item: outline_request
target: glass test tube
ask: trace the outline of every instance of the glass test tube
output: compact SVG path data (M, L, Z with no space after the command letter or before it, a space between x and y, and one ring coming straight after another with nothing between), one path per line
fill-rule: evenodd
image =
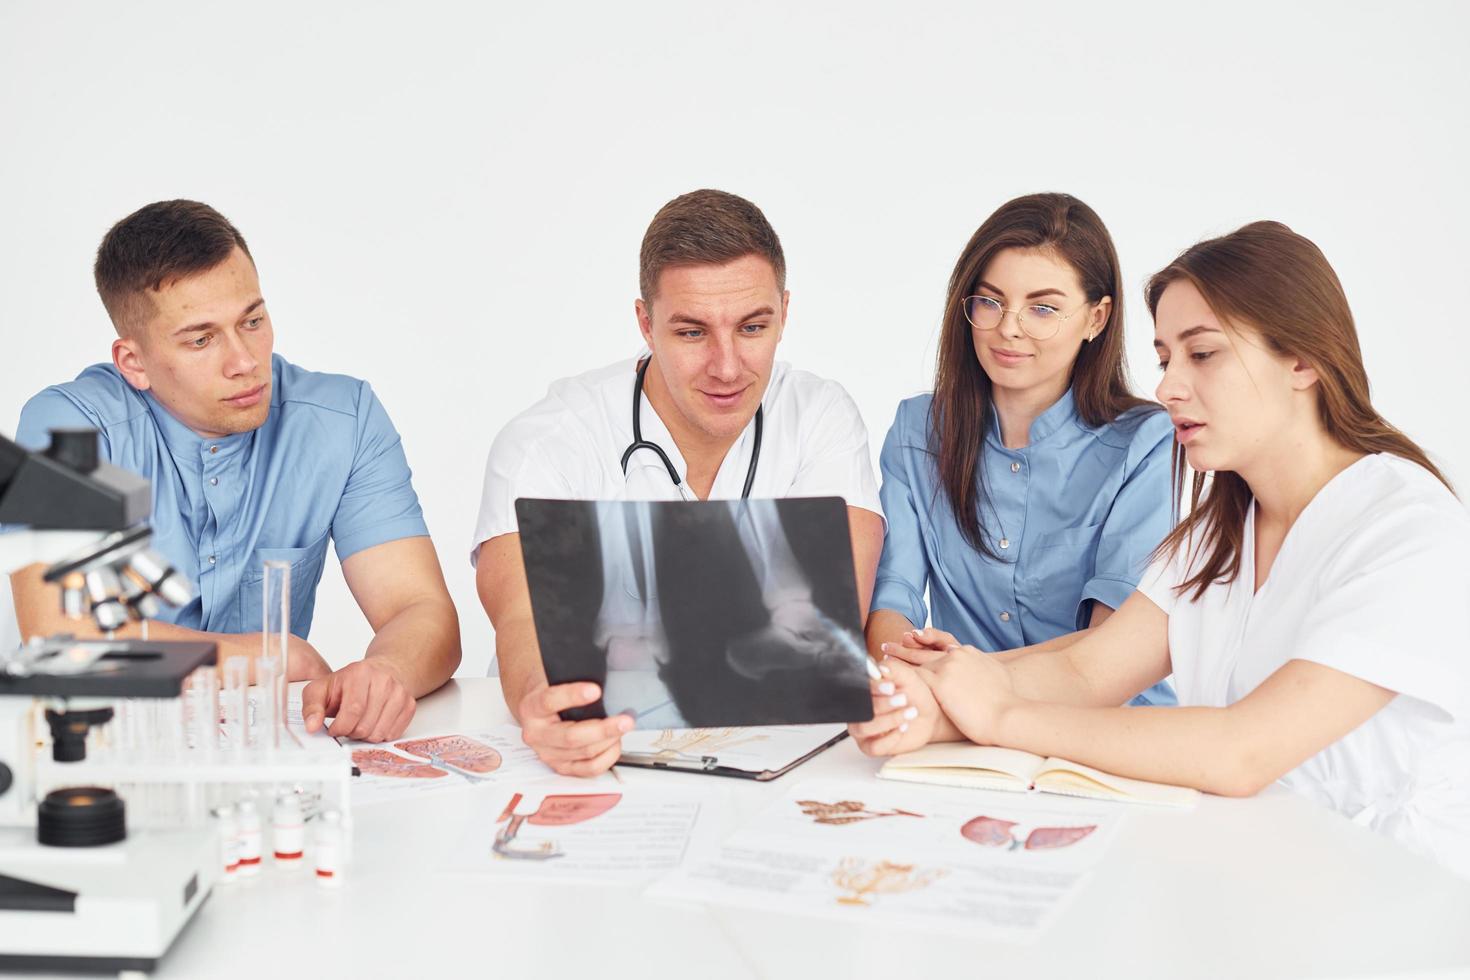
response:
M182 694L178 697L157 699L158 739L159 756L161 761L172 764L182 762L187 748L187 738L184 700Z
M114 750L118 759L135 759L140 751L135 732L136 724L135 715L136 705L134 699L121 699L114 705L114 718L112 722Z
M88 736L97 740L88 748L88 758L111 762L123 758L122 748L123 730L126 723L126 699L118 699L113 705L113 718L107 724L94 729Z
M279 748L284 720L282 716L281 677L276 660L268 656L262 656L257 659L255 671L256 691L255 701L256 707L252 730L252 742L258 747L270 750Z
M244 657L233 657L225 661L223 672L222 697L224 712L224 725L225 741L231 756L237 759L244 758L249 741L249 659Z
M198 760L206 763L213 761L219 738L220 708L219 700L220 678L213 667L202 667L197 669L187 678L185 687L191 740L190 746Z
M290 635L290 564L282 561L266 561L264 565L262 625L263 649L257 668L257 683L259 687L259 702L264 709L260 719L263 737L258 739L261 745L280 746L287 717L288 656Z

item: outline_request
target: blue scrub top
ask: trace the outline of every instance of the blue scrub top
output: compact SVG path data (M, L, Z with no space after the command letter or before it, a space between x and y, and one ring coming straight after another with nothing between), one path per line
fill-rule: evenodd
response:
M217 439L203 439L170 414L149 392L135 390L111 364L90 366L73 381L49 387L26 402L17 429L16 442L36 450L48 445L50 428L87 426L99 429L101 458L150 479L153 490L153 547L198 585L198 597L181 609L166 609L160 618L190 628L227 634L261 630L263 561L291 562L291 632L307 638L329 538L341 560L383 542L428 534L398 433L366 381L304 370L275 355L272 361L272 395L268 419L258 430Z
M998 560L984 557L964 539L942 488L930 448L930 393L902 401L881 453L881 500L888 524L871 607L898 611L916 625L931 624L982 650L999 651L1040 643L1087 626L1092 600L1116 608L1136 589L1150 554L1172 527L1170 464L1172 425L1163 411L1133 410L1111 423L1093 429L1078 417L1071 390L1032 423L1027 447L1007 450L994 415L983 449L982 469L986 487L983 525ZM1175 696L1166 682L1134 699L1139 704L1175 704Z

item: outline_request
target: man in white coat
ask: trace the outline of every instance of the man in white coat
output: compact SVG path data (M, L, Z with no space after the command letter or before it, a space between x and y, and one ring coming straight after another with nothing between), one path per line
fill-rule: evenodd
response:
M507 424L491 448L472 552L479 595L495 629L501 679L507 704L523 728L525 740L547 764L564 775L595 775L618 760L621 736L634 726L627 716L568 722L558 712L598 701L603 692L591 682L548 686L537 643L514 506L516 498L672 500L840 496L846 501L861 612L866 616L884 529L864 423L852 399L839 384L774 361L789 309L784 256L776 233L756 205L732 194L704 189L678 197L658 211L642 242L636 317L646 350L642 356L556 382L545 397Z

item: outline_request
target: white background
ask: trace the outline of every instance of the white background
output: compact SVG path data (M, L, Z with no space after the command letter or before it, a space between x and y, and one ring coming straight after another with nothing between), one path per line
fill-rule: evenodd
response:
M1090 203L1111 227L1125 265L1129 357L1140 390L1156 384L1141 283L1187 244L1258 218L1281 219L1316 241L1334 264L1353 304L1378 408L1430 451L1460 488L1470 493L1466 347L1470 68L1464 55L1470 8L1455 3L1003 4L854 4L50 3L0 0L0 431L11 432L27 397L107 356L112 331L90 282L95 245L113 222L151 200L186 196L210 202L242 228L255 256L283 355L303 366L369 378L398 425L462 621L466 675L485 672L493 646L467 561L485 454L496 430L555 379L634 353L638 242L655 209L676 194L705 185L737 192L761 205L784 241L793 300L782 358L845 383L867 418L875 457L898 400L928 388L946 279L968 236L993 208L1021 192L1065 189ZM336 665L358 657L370 633L330 561L311 638Z

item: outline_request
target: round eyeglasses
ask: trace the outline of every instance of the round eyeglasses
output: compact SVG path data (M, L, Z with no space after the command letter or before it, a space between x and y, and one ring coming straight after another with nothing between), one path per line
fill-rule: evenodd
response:
M1001 324L1006 313L1014 313L1019 327L1028 336L1036 340L1045 341L1055 336L1064 322L1092 303L1085 303L1070 313L1063 313L1055 307L1042 303L1037 303L1013 310L1005 307L996 298L980 295L972 295L965 298L963 308L966 318L975 329L987 331L997 329Z

